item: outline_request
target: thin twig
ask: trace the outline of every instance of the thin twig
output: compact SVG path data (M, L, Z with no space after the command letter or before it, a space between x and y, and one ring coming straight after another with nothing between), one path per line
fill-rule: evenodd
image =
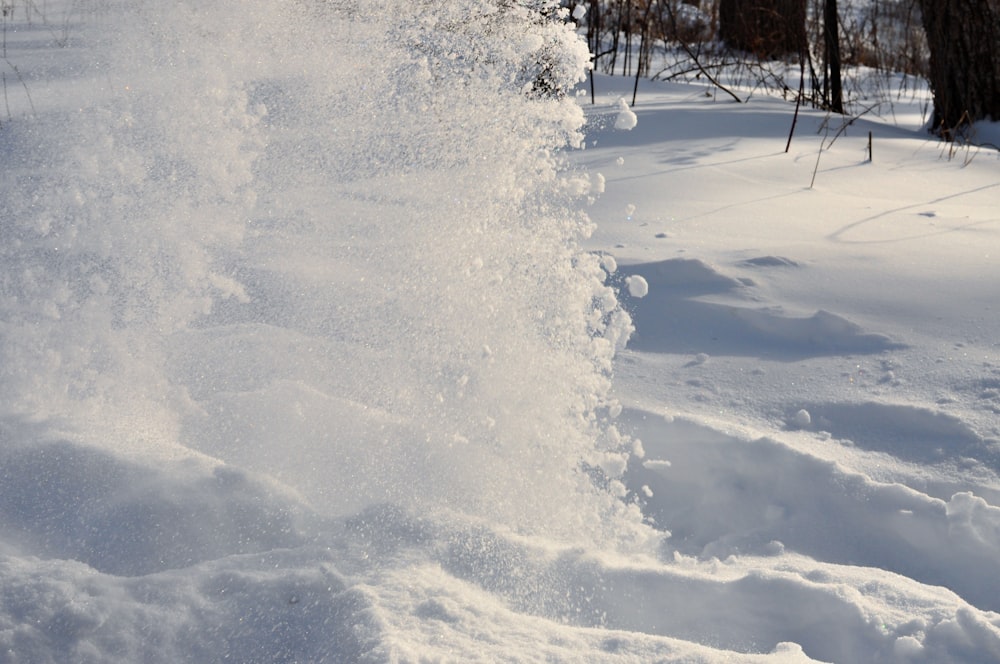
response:
M8 58L2 58L11 68L13 70L24 89L31 109L32 115L37 115L28 87L25 82L18 69Z
M826 149L829 149L837 139L846 132L847 127L851 126L854 122L870 112L874 109L881 105L882 102L878 101L866 107L863 110L849 118L846 118Z
M7 89L6 80L6 72L0 72L0 77L2 77L3 88L4 94L4 98L8 121L12 120Z
M804 55L800 55L800 85L798 94L796 100L795 110L785 150L786 155L789 152L792 139L797 122L802 99L804 94Z
M826 119L824 121L824 125L825 131L823 139L821 141L817 155L817 159L814 168L811 181L809 186L809 190L813 189L818 170L818 168L826 139L829 133L829 125L830 113L828 110Z
M723 85L702 66L697 57L691 50L689 46L685 42L681 41L680 44L682 48L695 64L700 72L714 85L728 94L738 103L743 103L743 101L732 91Z

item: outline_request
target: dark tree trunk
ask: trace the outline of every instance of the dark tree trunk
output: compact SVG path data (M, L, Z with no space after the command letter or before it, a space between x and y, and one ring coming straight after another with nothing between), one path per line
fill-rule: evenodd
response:
M829 110L835 113L844 114L841 72L841 65L837 0L825 0L824 17L824 35L826 59L826 64L829 75L830 87L827 101Z
M930 83L934 97L933 130L949 141L962 136L973 122L986 119L1000 120L1000 18L1000 0L919 0L930 53Z
M732 48L750 52L759 57L765 59L791 54L802 54L807 47L806 24L806 0L719 0L719 29L721 39Z

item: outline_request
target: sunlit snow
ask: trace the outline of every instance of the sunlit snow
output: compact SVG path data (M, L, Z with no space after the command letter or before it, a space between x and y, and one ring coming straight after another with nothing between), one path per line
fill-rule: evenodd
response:
M1000 310L995 306L1000 229L996 151L966 147L959 157L920 130L926 93L897 99L892 117L861 117L831 145L826 115L803 108L789 153L784 148L795 106L759 95L738 106L690 85L643 81L631 106L633 79L595 76L595 104L586 96L589 55L568 18L583 16L584 4L544 19L516 2L339 2L14 3L4 15L4 105L0 131L0 659L11 664L231 662L1000 662ZM866 160L867 131L873 131L876 160Z

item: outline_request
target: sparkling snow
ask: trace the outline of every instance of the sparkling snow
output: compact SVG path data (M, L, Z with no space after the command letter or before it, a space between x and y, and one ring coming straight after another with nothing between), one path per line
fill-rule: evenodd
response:
M803 108L789 154L783 153L794 106L759 94L741 106L704 95L704 86L643 82L630 108L633 79L595 77L596 95L543 95L531 65L556 53L549 79L569 89L584 82L590 55L570 29L496 2L284 3L78 4L16 2L5 22L5 112L0 127L0 660L14 664L205 662L1000 662L1000 330L996 151L969 149L958 159L920 130L923 96L895 100L894 118L860 117L833 145L823 144L825 114ZM877 160L864 160L869 129Z

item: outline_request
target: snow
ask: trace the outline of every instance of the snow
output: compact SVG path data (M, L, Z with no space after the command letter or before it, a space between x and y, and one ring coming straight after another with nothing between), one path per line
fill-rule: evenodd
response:
M996 150L942 146L920 130L921 97L895 99L894 118L861 117L832 143L840 120L803 108L788 154L784 150L794 106L759 95L740 106L699 86L642 81L631 108L632 80L595 77L596 95L541 95L525 64L560 52L551 82L582 86L588 55L571 32L488 2L302 5L244 2L80 6L49 1L46 12L18 3L5 22L6 105L0 137L0 661L16 663L111 662L1000 662L1000 314L995 302L1000 225Z
M800 409L792 416L792 424L799 428L807 428L812 422L812 417L808 410L804 409Z
M620 98L618 102L619 111L615 119L614 125L615 129L629 131L635 128L637 124L637 115L629 108L628 104L624 98Z
M629 295L635 298L641 298L646 296L649 291L649 286L647 281L640 275L630 275L625 281Z

